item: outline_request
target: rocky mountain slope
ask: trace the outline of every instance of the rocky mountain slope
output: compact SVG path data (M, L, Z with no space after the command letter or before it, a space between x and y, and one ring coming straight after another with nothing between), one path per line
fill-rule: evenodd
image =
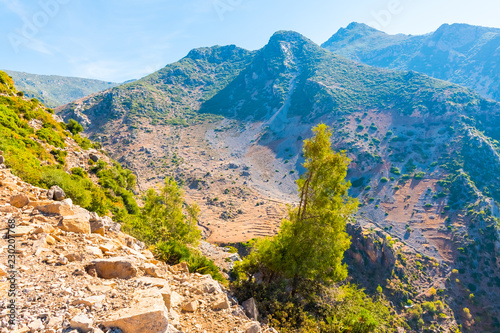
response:
M500 105L459 86L413 72L399 72L362 65L326 51L299 34L292 32L277 32L265 47L256 52L249 52L233 46L196 49L185 58L141 80L81 99L55 110L66 119L73 118L86 123L86 132L110 150L113 157L136 171L140 186L153 185L169 174L186 183L188 199L197 201L201 208L200 223L210 241L222 243L238 242L275 233L286 204L294 202L295 181L301 170L301 148L303 139L310 136L310 127L322 121L334 128L333 147L347 151L352 161L348 176L353 184L352 193L362 204L357 220L366 229L375 228L396 239L424 259L411 261L419 267L405 271L407 255L395 253L394 267L406 272L390 283L385 278L379 281L387 293L402 303L417 298L422 294L411 286L417 284L422 291L435 277L458 322L474 329L495 327L500 310L490 298L500 292L498 258L498 189ZM426 327L436 326L432 318L438 314L429 313L425 323ZM410 311L401 303L397 304L401 312ZM412 318L413 327L419 326L417 316ZM363 284L368 278L361 276L357 282Z
M262 325L257 321L257 312L253 298L240 305L224 286L210 276L190 272L187 263L170 266L156 259L146 245L121 231L121 225L117 222L125 213L123 207L131 203L119 195L125 193L121 187L107 188L112 178L103 178L101 171L114 173L119 179L125 175L115 162L91 143L71 132L71 123L63 124L42 105L18 94L11 79L0 71L0 163L0 288L1 295L0 332L225 332L275 332L270 328ZM233 261L240 257L203 241L199 249L222 267L230 268ZM110 189L105 195L122 209L96 205L94 199L88 210L76 203L89 203L84 199L86 191L93 190L92 196L99 196L99 189ZM48 190L23 181L25 179L47 186L47 177L66 188L68 193L54 185ZM39 131L50 127L52 136ZM95 173L96 164L101 170Z
M483 96L500 101L500 69L498 65L500 58L500 29L475 26L464 24L444 24L435 32L424 35L390 35L359 23L351 23L347 28L342 28L321 46L335 53L363 63L382 68L401 70L413 70L440 79L456 83L474 90Z
M250 320L246 314L256 310L247 305L245 309L229 294L224 286L212 279L210 275L190 274L186 264L169 266L155 259L152 253L142 243L120 231L120 225L111 221L110 217L100 217L72 203L71 199L53 201L47 198L47 190L35 187L22 181L6 168L0 171L0 201L2 240L0 256L0 288L3 296L9 290L17 290L16 297L2 297L1 332L67 332L77 330L81 332L259 332L273 332L268 328L261 329L260 323ZM15 324L9 324L10 314L7 302L14 298L17 312ZM15 244L15 263L7 260L8 244Z
M92 94L97 92L106 90L118 85L118 83L89 79L51 75L41 75L5 70L15 81L17 90L24 92L27 97L37 99L47 106L53 108L63 105L75 100Z

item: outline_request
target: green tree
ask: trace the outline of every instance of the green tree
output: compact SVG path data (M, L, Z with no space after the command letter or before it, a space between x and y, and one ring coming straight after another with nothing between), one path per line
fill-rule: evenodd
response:
M269 282L277 278L290 279L292 286L292 296L295 295L300 282L313 279L328 283L343 280L347 275L346 265L342 263L343 255L350 245L350 239L345 230L346 222L355 211L358 204L356 200L348 196L348 190L351 183L345 181L347 167L350 162L344 152L337 153L332 150L330 140L332 134L330 128L322 123L313 129L314 137L304 142L305 172L297 182L299 197L299 207L289 207L288 219L283 220L279 233L274 237L257 241L254 246L253 251L241 268L251 274L260 271L265 279Z
M70 131L73 135L77 135L79 133L83 131L83 126L73 119L70 119L66 127L68 131Z
M144 206L139 217L135 218L128 222L127 228L130 232L149 244L155 244L159 242L170 241L179 241L184 244L196 244L202 235L197 227L197 217L199 212L199 208L196 204L190 205L184 203L184 193L175 180L167 177L164 185L159 194L153 189L149 189L146 194Z

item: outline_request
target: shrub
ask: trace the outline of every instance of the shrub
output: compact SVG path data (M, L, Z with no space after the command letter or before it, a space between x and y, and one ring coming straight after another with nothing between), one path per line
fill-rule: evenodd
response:
M415 179L419 180L424 178L425 174L424 172L419 172L415 174L414 177Z
M401 170L400 172L399 168L393 166L392 168L391 166L390 172L396 175L400 175L401 174Z
M77 135L79 133L83 131L83 126L73 119L71 119L67 122L69 123L66 125L67 130L71 132L73 135Z

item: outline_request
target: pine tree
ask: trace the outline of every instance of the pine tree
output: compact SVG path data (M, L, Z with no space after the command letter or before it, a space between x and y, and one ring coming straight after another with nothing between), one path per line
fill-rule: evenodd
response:
M349 197L348 192L351 183L345 181L347 167L350 162L344 152L337 153L332 150L330 140L332 134L330 128L321 123L313 129L314 137L304 142L305 172L297 182L299 197L299 207L289 207L289 218L283 221L279 232L275 237L258 241L255 245L253 253L248 257L248 261L242 265L250 273L254 273L258 269L268 281L281 277L290 280L292 285L292 295L294 295L301 281L314 279L325 283L343 280L347 275L346 265L342 263L343 255L350 245L350 239L345 230L346 222L356 210L357 201Z

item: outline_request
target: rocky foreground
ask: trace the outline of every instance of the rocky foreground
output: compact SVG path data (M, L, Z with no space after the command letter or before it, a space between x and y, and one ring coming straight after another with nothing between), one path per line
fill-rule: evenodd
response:
M7 169L0 169L0 227L2 234L0 242L0 328L0 332L114 332L134 333L177 332L276 332L272 328L264 327L257 321L257 311L253 299L243 302L243 306L219 283L210 276L190 273L186 264L170 266L155 259L152 253L138 240L120 231L120 226L108 217L100 217L76 205L56 189L48 191L23 182ZM15 241L15 264L9 260L9 247ZM10 322L12 304L16 304L15 323ZM9 293L15 286L16 296ZM16 228L10 229L14 220Z

